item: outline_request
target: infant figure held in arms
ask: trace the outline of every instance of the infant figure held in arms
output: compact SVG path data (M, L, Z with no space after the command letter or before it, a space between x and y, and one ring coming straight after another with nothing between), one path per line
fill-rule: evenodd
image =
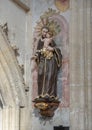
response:
M42 49L41 50L41 54L43 54L46 59L50 59L54 56L53 55L54 48L50 46L51 43L53 39L53 34L50 32L49 31L46 35L46 38L40 40L45 43L44 44L44 45Z

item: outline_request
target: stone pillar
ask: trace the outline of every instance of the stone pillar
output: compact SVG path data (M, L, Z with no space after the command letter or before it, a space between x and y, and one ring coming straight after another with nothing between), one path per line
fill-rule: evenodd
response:
M30 115L31 117L30 108L28 107L24 108L20 108L20 112L19 116L20 122L20 129L18 130L31 130L31 126L30 128L31 124L31 122Z
M20 130L20 126L19 123L20 125L19 120L19 108L18 107L12 108L14 107L10 108L5 107L2 111L2 130Z
M92 29L91 26L90 14L91 12L91 0L71 0L71 12L70 31L70 123L71 121L70 128L72 130L91 130L92 128L92 106L92 68L92 62L91 58L92 54L92 46L91 41L92 43L91 34Z
M86 57L85 59L86 65L86 69L85 67L86 71L86 76L87 82L85 88L86 86L86 108L85 106L87 117L87 130L91 130L92 128L92 0L88 0L87 3L87 17L86 19L87 23L86 38L86 51L87 49L86 53Z
M0 107L0 130L2 130L2 109Z

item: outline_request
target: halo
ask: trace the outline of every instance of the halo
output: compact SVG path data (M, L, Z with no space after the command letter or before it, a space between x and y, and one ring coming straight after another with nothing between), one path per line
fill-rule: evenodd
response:
M34 32L38 37L41 36L41 30L44 26L49 28L49 30L53 33L54 37L56 35L61 31L61 27L60 26L56 21L52 20L51 21L51 17L53 17L53 15L60 13L55 11L57 10L54 10L49 8L47 12L45 12L41 17L40 15L40 19L37 23L36 27L34 29L36 30Z

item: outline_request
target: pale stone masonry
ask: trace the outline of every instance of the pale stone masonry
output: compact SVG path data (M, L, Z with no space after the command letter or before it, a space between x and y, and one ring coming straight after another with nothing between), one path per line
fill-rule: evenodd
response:
M91 19L92 5L92 1L90 0L83 0L79 1L71 0L71 13L70 32L70 101L71 99L70 108L70 120L71 124L70 126L70 130L91 130L92 128L92 87L92 35L91 37L92 31Z

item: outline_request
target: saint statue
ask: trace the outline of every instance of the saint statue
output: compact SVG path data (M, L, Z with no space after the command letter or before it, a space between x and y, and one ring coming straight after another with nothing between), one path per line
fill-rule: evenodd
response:
M38 76L37 80L38 88L38 96L33 100L34 104L34 106L40 110L40 114L47 117L50 116L50 117L54 115L54 111L58 108L60 102L57 96L57 86L58 74L60 70L62 63L62 56L61 51L58 47L54 40L55 37L56 39L56 35L60 33L61 32L61 28L58 22L51 20L51 16L59 14L57 12L51 9L49 9L48 13L46 12L40 17L40 21L37 22L37 26L35 27L34 38L34 44L35 46L37 42L37 47L35 50L34 56L31 58L34 59L37 64L38 69Z
M38 68L38 99L43 101L47 101L48 99L48 101L57 100L57 78L59 70L61 66L62 56L60 49L58 48L57 47L53 39L53 32L50 31L48 27L43 27L41 31L42 32L41 34L41 38L39 39L37 48L36 53L34 57L35 61L37 62Z

